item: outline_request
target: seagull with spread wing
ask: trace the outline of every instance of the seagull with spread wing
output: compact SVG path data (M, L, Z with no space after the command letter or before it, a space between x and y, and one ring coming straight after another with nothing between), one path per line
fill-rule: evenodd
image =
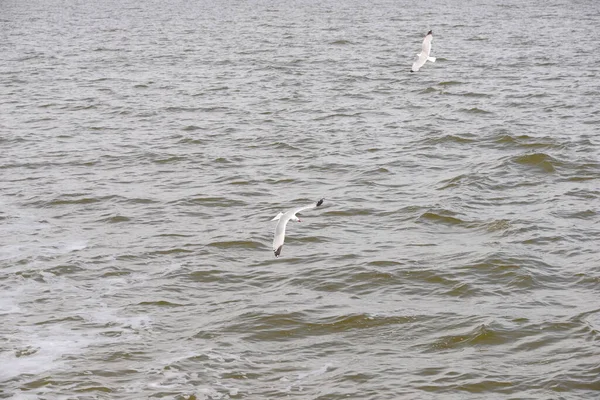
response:
M281 212L275 217L271 220L279 220L275 230L275 234L273 244L273 250L276 257L279 257L284 243L286 226L288 221L301 222L301 221L296 215L296 214L306 210L318 207L323 204L324 199L320 199L317 203L293 209L284 213Z
M430 30L425 37L422 44L422 48L421 53L417 54L417 60L413 64L412 69L411 67L411 72L416 72L428 61L433 62L437 61L435 57L430 57L431 45L432 40L433 36L432 34L432 30Z

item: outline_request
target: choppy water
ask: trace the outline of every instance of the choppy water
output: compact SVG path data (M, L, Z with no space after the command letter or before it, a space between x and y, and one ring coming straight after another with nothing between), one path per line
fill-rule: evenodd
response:
M594 399L600 391L600 138L600 66L598 62L600 3L593 1L474 2L312 1L135 2L31 1L0 1L0 398L39 399L241 398L354 399L559 399ZM281 259L274 259L271 246L275 223L268 221L280 211L324 197L324 207L303 214L303 224L290 224ZM433 54L438 60L412 75L408 72L427 30L434 29Z

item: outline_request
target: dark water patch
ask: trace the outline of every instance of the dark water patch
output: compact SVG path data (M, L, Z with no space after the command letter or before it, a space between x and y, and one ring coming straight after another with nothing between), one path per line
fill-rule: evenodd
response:
M84 271L84 269L78 266L72 265L60 265L46 270L46 272L52 273L53 274L57 276L69 275L78 273L82 271Z
M40 169L44 169L57 164L48 162L44 162L42 163L11 163L0 165L0 169L25 168L35 170Z
M219 164L232 164L232 161L231 161L224 157L219 157L215 159L214 158L213 162Z
M247 249L255 249L264 248L265 246L263 243L254 241L220 241L216 242L212 242L206 245L210 247L215 247L221 249L230 249L234 248ZM295 239L298 240L300 239Z
M469 144L477 141L477 137L473 135L469 134L465 134L463 135L446 135L435 137L429 137L422 141L423 144L435 144L433 145L441 144L446 145L455 143L458 144Z
M583 182L591 180L595 180L599 178L596 176L571 176L567 178L566 177L566 181L575 182Z
M585 121L581 122L586 125L600 125L600 120L587 120Z
M524 240L521 243L528 245L532 245L533 244L542 246L554 244L562 241L566 241L567 239L562 236L552 236L536 235L536 237Z
M530 352L545 348L554 348L559 341L566 336L581 337L592 341L599 340L600 332L596 326L591 325L587 319L591 315L597 314L597 309L593 311L577 315L567 320L550 321L541 323L531 323L524 326L520 326L516 334L518 335L520 340L515 343L514 350L521 352L528 351ZM540 332L544 333L541 336Z
M494 143L495 145L499 144L505 146L513 148L532 149L563 149L564 145L556 142L554 138L546 136L540 137L534 137L527 135L512 135L500 132L502 134L494 139Z
M199 107L176 107L170 106L172 107L166 107L163 111L170 112L175 112L173 113L180 112L191 112L204 111L207 109L203 110ZM209 108L210 111L213 108Z
M121 199L119 196L112 196L90 197L84 194L74 194L65 194L56 199L44 202L42 201L40 205L52 207L54 206L75 205L85 205L104 202L111 200ZM81 198L70 199L73 197L79 197ZM80 197L81 196L87 196L85 197Z
M566 374L555 377L545 385L545 388L557 393L569 393L575 391L590 391L595 395L600 389L600 383L597 379L598 367L595 372L593 368L590 373L586 373Z
M95 105L68 105L70 106L59 107L60 109L67 110L77 111L94 109L98 107Z
M573 189L566 192L564 195L587 200L594 200L600 198L600 189L596 190L577 189Z
M460 334L443 336L428 346L430 351L436 352L442 350L451 350L466 347L484 347L502 345L508 343L512 340L511 335L506 335L504 331L488 325L482 324L467 332Z
M187 131L193 131L202 130L206 130L205 128L194 125L188 125L184 127L180 130Z
M555 166L559 166L561 163L556 159L547 154L543 153L533 153L517 156L511 157L511 161L517 164L532 168L532 169L545 172L546 173L552 173L556 171Z
M226 275L223 271L215 269L210 269L212 270L207 270L195 271L189 274L189 279L194 282L201 282L205 283L218 282L226 279Z
M73 322L80 323L85 322L84 318L80 316L69 316L67 317L63 317L57 318L51 317L42 321L35 322L34 325L38 326L45 325L54 324L65 323L69 323Z
M587 209L589 210L577 211L564 211L556 212L555 214L560 217L563 218L568 218L588 220L598 215L598 212L593 210Z
M242 185L247 184L250 182L246 181L246 176L242 174L230 174L232 175L228 175L220 177L214 180L215 183L229 184L237 185L235 184Z
M24 383L21 384L23 389L21 390L33 390L43 388L47 386L52 387L56 387L60 385L60 382L49 377L45 378L35 379L31 381Z
M102 277L107 277L105 278L112 277L118 277L132 275L133 271L126 269L120 269L112 268L111 270L104 272L103 271Z
M325 211L322 213L324 216L341 217L350 217L357 216L372 215L377 213L377 211L373 209L364 208L354 209L349 209Z
M352 42L348 40L340 39L341 40L336 40L332 42L328 43L331 45L340 46L346 45L350 45L354 44Z
M162 255L183 255L191 253L194 253L194 251L186 249L180 248L170 248L172 249L158 250L147 253L151 256Z
M438 89L434 87L426 87L428 88L418 91L419 94L425 94L436 93L440 93L442 92Z
M384 174L391 174L390 170L384 167L378 167L376 168L361 172L362 177L363 176L375 176Z
M195 145L199 145L203 146L207 144L207 141L202 139L187 138L183 138L179 140L178 143L182 144Z
M389 260L379 260L375 261L370 261L367 265L375 267L400 267L404 265L403 263L397 261Z
M339 293L344 292L356 294L355 290L351 288L351 284L352 276L358 272L364 271L364 269L355 267L354 265L349 265L343 273L337 270L321 269L307 269L298 273L286 282L286 285L299 288L304 291L307 288L320 292Z
M453 286L447 291L439 293L447 296L463 298L475 296L480 296L484 293L473 285L466 282L459 282Z
M436 223L447 225L461 225L466 222L454 216L458 215L458 214L448 210L432 210L422 214L417 218L417 222Z
M442 185L436 189L439 190L446 190L450 189L459 188L472 187L476 189L487 189L492 186L492 182L490 177L482 174L472 173L467 174L461 174L451 178L440 181L439 184Z
M551 97L551 95L547 93L518 93L512 94L506 94L506 98L528 99L535 99Z
M217 92L226 91L230 89L230 87L226 85L222 85L220 86L216 86L210 87L205 90L208 92ZM198 93L194 95L195 97L202 96L203 96L207 93ZM228 64L232 63L228 60L226 60L222 63L227 64Z
M293 145L289 143L281 142L272 142L269 147L273 148L275 150L289 150L299 152L303 151L302 150L302 149Z
M230 182L227 182L227 184L235 186L245 186L253 184L253 182L247 180L243 180L237 179Z
M29 120L23 122L25 123L35 123L42 122L53 121L56 119L49 117L45 117L41 118L36 118Z
M463 108L458 111L468 114L473 114L478 115L491 114L493 113L476 107L472 107L474 108L467 109Z
M539 286L538 284L532 275L519 274L519 275L507 282L506 287L511 288L518 290L531 290Z
M362 114L360 113L346 114L348 113L333 113L323 116L314 118L313 120L316 121L322 121L332 119L338 119L343 118L341 119L352 118L358 118L362 117Z
M464 282L460 281L448 273L434 269L410 269L408 270L404 270L401 278L401 282L406 288L404 290L412 292L419 292L425 288L430 293L455 296L459 293L452 294L452 290L457 290Z
M489 98L493 97L493 95L484 93L468 92L465 92L461 93L457 93L455 94L462 97L473 98Z
M157 300L155 301L146 301L138 303L137 305L142 306L155 306L161 308L169 308L182 307L186 305L182 304L179 304L164 300Z
M519 291L524 289L531 290L540 287L543 283L555 282L555 277L551 275L545 276L541 273L533 273L541 268L546 271L545 274L550 274L553 268L537 259L512 257L508 256L489 255L479 260L454 269L452 270L461 276L468 276L472 278L476 277L480 284L496 286L501 285L502 290L508 290Z
M222 197L196 197L192 198L189 198L168 203L174 205L178 205L195 206L193 205L208 207L221 207L225 208L236 207L241 207L246 205L246 202L226 198Z
M153 199L143 198L128 198L122 200L122 203L135 204L141 205L156 204L160 202L158 201Z
M248 333L245 340L254 341L287 341L305 337L329 335L356 330L369 330L384 327L409 324L415 321L416 317L410 316L384 316L365 314L355 314L324 318L312 323L304 312L272 314L254 312L244 314L239 317L240 323L230 326L228 330ZM247 326L253 326L252 333L248 332Z
M111 352L107 354L103 357L103 361L108 363L112 362L126 360L137 361L141 361L148 362L148 357L146 352L135 350L130 351L117 351Z
M47 283L45 278L39 270L27 269L22 270L18 271L14 274L17 276L27 280L31 280L40 283ZM29 265L33 258L27 258L16 262L19 264Z
M316 236L312 234L307 235L309 236L300 237L296 236L297 237L291 237L288 239L289 243L299 242L300 243L325 243L329 241L326 237ZM303 222L304 224L304 219Z
M287 185L292 184L296 182L296 179L292 178L281 178L277 179L269 179L265 181L268 183L274 185Z
M77 393L101 392L102 393L114 393L113 389L105 386L102 386L100 382L86 382L85 384L81 383L77 383L73 388L73 391Z
M453 385L454 390L462 391L475 394L490 393L506 393L504 394L514 393L514 382L508 379L502 380L497 380L486 378L481 377L481 378L478 377L476 382Z
M598 275L594 275L587 273L577 273L579 274L575 274L576 279L577 277L576 286L588 286L596 290L600 289L600 274ZM598 320L600 327L600 319L599 322Z
M600 179L600 163L596 161L592 161L588 159L580 159L578 160L569 160L563 163L564 169L562 172L567 176L567 180L573 182L580 182L592 180Z
M182 161L187 161L187 157L175 156L170 156L172 157L154 159L153 162L157 164L167 164L176 163Z
M458 81L444 81L439 83L438 84L438 85L443 86L451 86L460 85L464 84L464 82Z
M483 222L476 224L476 226L483 227L486 231L491 232L504 232L509 229L513 227L512 221L507 219L499 219L497 220L492 220Z
M28 347L17 349L14 352L16 358L18 358L30 356L36 354L41 349L38 347L26 346Z
M116 216L112 216L100 219L98 222L110 223L113 224L132 221L131 220L131 219L127 217L120 215L114 215Z

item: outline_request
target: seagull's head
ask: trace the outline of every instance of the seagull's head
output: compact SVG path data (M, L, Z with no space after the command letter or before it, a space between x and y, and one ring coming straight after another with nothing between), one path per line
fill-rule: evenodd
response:
M429 31L428 31L427 35L432 35L432 30L431 30Z
M292 221L297 222L301 222L301 221L295 214L291 219Z

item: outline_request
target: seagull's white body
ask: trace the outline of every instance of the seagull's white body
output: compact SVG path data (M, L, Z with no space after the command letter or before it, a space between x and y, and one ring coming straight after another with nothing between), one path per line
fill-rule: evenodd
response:
M421 53L417 54L417 60L413 64L412 69L411 67L411 72L416 72L428 61L433 62L437 61L435 57L430 57L431 46L432 38L432 31L430 30L425 37L422 44L422 48Z
M285 231L288 221L301 222L299 218L295 215L305 210L306 210L318 207L322 204L324 199L322 199L315 203L307 206L299 207L284 213L281 212L275 217L271 220L279 220L275 230L275 234L273 244L273 250L276 257L280 255L284 243L285 235Z

